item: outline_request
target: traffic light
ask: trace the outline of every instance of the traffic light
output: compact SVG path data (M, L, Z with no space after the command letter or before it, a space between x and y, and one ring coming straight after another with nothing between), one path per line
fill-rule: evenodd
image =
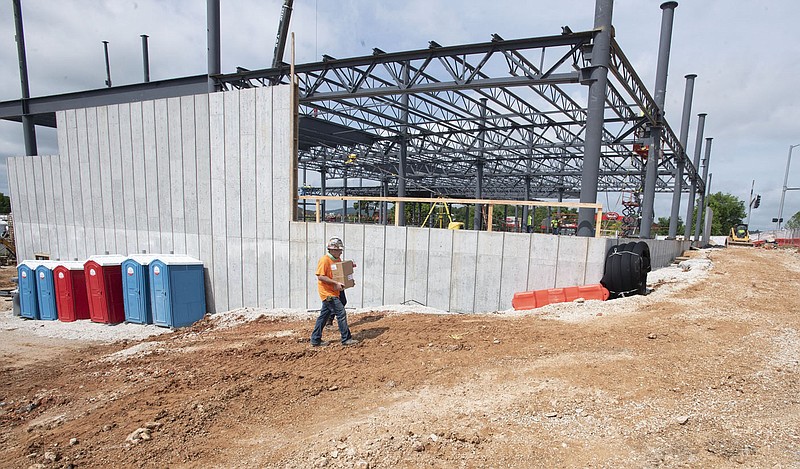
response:
M761 195L757 195L754 201L753 208L758 208L760 204L761 199Z

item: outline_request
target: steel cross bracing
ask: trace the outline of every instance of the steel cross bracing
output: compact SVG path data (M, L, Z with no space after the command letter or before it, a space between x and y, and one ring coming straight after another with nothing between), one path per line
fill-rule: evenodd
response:
M373 182L366 187L348 187L348 194L380 194L380 182L388 184L389 195L396 195L400 146L406 141L406 194L427 194L454 197L475 197L477 164L483 165L483 197L523 199L528 179L533 198L579 198L581 183L586 110L588 88L582 81L590 66L593 31L507 41L494 34L490 42L446 47L431 42L429 49L392 53L375 49L373 55L340 60L327 56L320 62L294 66L299 85L300 141L299 168L324 172L327 179L358 178ZM642 188L645 162L633 149L634 144L647 145L650 127L660 126L663 130L656 191L673 191L676 158L684 159L684 191L698 174L652 98L616 42L612 43L598 192L624 192ZM242 69L236 74L214 76L223 89L265 86L279 82L288 83L289 65L253 71ZM328 187L327 194L341 193L343 189Z

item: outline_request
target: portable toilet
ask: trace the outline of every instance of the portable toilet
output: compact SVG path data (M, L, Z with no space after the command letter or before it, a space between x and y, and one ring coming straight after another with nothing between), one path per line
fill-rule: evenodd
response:
M125 321L121 273L121 265L126 257L119 255L99 255L89 258L84 264L84 271L90 315L90 319L94 322L113 324Z
M37 296L39 308L39 315L41 320L57 320L58 318L56 303L56 296L54 286L53 269L58 264L54 262L42 262L35 270L37 286Z
M180 256L165 256L152 261L149 266L150 290L153 318L153 323L159 326L176 328L190 325L203 318L206 312L204 270L202 261L190 257Z
M156 255L142 254L134 254L129 256L122 264L122 284L124 300L125 321L130 323L145 324L152 324L153 320L150 297L149 278L149 263L158 258Z
M89 307L86 284L84 273L84 264L80 262L64 262L57 265L53 270L53 274L57 309L59 321L70 322L80 319L90 319Z
M37 293L37 286L35 269L41 264L41 261L29 260L25 260L19 264L17 268L18 274L18 282L20 306L20 316L29 319L39 319L39 305Z

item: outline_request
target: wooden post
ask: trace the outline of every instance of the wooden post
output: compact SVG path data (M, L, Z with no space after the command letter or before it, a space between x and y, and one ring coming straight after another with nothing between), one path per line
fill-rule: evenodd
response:
M602 209L597 209L596 216L596 218L595 237L598 238L601 236L602 212L603 214Z
M488 232L492 232L493 216L493 204L489 204L488 208L487 225L487 230Z
M320 217L321 203L320 199L316 199L315 203L316 207L315 216L316 220L316 224L320 222Z

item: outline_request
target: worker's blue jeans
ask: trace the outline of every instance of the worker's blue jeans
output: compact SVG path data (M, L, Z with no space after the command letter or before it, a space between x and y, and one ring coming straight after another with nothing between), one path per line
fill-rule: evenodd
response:
M341 341L344 342L352 338L347 322L346 313L343 305L339 298L333 297L323 301L319 316L316 321L314 329L311 336L311 344L319 344L322 340L322 331L330 316L333 315L336 317L339 330L341 337Z

